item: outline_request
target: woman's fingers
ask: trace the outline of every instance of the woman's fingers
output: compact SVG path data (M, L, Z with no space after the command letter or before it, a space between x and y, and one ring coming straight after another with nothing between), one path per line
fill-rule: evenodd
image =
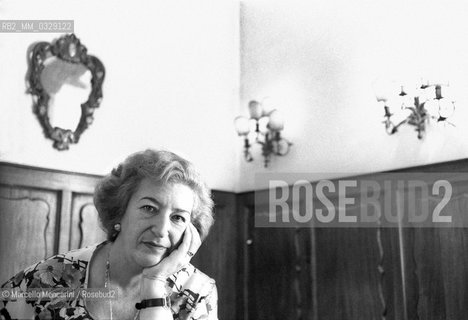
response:
M176 251L182 255L185 255L189 249L191 244L193 235L192 236L192 231L190 227L191 223L189 223L186 228L184 232L182 241Z
M197 230L193 224L191 222L188 227L191 231L191 235L192 234L190 246L188 250L188 254L190 257L191 258L198 250L201 244L201 239L199 234Z

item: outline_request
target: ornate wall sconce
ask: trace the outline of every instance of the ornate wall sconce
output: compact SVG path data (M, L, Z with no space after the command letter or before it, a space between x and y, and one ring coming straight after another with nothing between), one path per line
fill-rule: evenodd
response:
M406 124L414 126L417 133L418 139L422 139L425 133L427 124L433 119L437 122L442 122L447 123L453 126L447 119L452 115L455 109L455 102L447 98L442 95L442 88L450 85L438 83L434 84L426 83L418 87L413 93L409 94L404 86L402 86L399 94L401 107L400 109L391 110L388 96L383 89L376 93L377 101L384 105L385 115L384 113L385 120L383 121L386 130L389 135L396 133L401 125ZM392 116L398 116L391 111L397 112L400 117L403 116L403 119L396 123L392 121Z
M288 153L292 143L281 137L281 132L284 127L284 121L279 111L277 110L268 111L258 102L254 100L249 102L249 110L250 118L248 118L241 116L236 117L234 122L236 130L239 136L244 138L244 156L247 162L254 161L250 150L253 143L261 144L262 154L264 158L264 166L267 167L271 159L272 155L283 156ZM253 131L255 135L248 135Z

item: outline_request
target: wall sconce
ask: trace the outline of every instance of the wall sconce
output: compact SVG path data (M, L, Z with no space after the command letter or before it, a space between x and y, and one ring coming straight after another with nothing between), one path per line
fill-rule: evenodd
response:
M244 157L247 162L251 162L253 159L250 149L253 142L260 144L262 148L262 154L264 158L264 166L268 167L272 155L283 156L288 153L292 143L281 137L281 132L284 127L284 121L279 111L277 110L268 111L258 102L253 100L249 102L249 112L250 116L249 120L245 117L241 116L236 117L234 122L236 130L239 136L244 138ZM254 127L254 134L253 141L252 143L249 134Z
M425 133L426 128L426 124L430 122L430 119L434 119L438 122L442 122L454 125L446 120L452 115L455 109L455 102L443 97L442 92L442 87L448 87L448 84L432 84L426 83L417 88L413 94L409 94L404 86L402 86L399 95L401 102L401 109L398 113L401 118L402 114L405 118L396 124L392 120L393 113L391 111L388 96L383 92L377 92L376 97L378 102L383 103L385 112L384 117L385 128L388 134L391 135L397 132L399 127L405 123L414 126L417 132L418 139L422 139Z

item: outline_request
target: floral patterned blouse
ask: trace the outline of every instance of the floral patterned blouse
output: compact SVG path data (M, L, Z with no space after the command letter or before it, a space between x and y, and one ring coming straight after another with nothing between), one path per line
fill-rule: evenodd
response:
M81 293L87 286L89 274L88 264L95 250L107 242L57 255L35 264L18 273L2 285L2 297L0 297L0 320L19 319L78 319L93 319L86 307L85 300ZM215 281L196 269L193 265L189 265L167 279L170 292L171 308L174 320L200 320L204 319L211 320L217 320L217 292ZM41 291L47 290L48 294L37 294ZM30 296L22 294L26 291ZM54 294L54 292L63 294Z

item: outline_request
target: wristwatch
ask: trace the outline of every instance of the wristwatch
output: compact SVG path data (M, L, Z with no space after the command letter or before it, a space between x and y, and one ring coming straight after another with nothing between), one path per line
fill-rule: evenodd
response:
M162 307L168 309L170 308L171 302L169 296L163 298L145 299L140 302L135 304L136 309L139 310L147 308L156 307Z

